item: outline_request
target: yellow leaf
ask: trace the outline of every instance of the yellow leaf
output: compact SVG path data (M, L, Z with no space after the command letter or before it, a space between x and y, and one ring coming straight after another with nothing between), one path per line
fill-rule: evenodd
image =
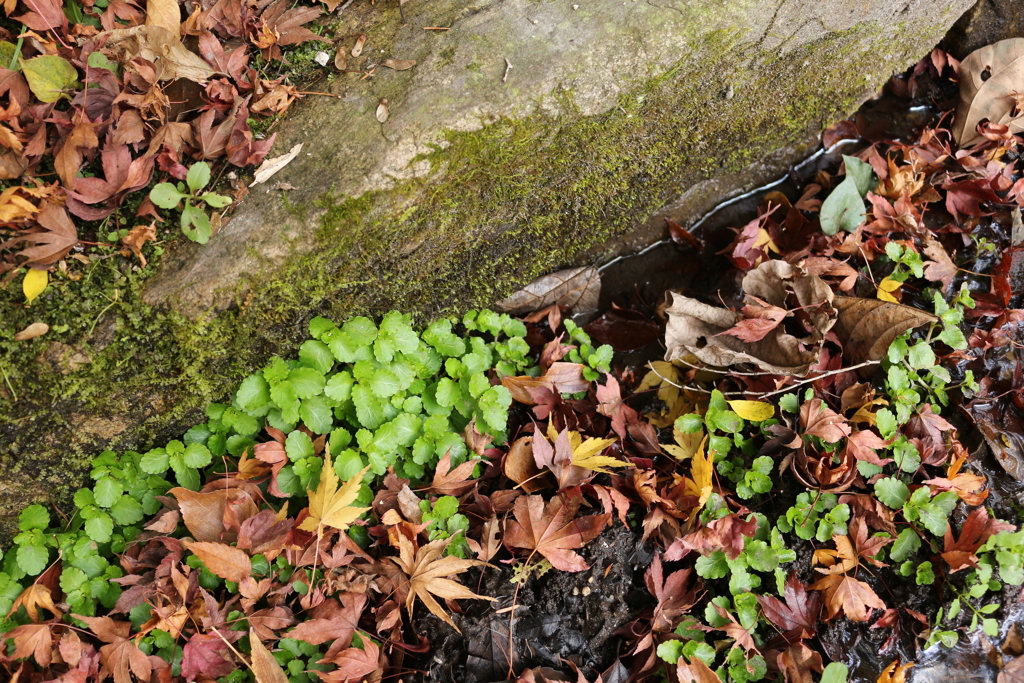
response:
M257 683L288 683L288 677L276 660L260 639L254 630L250 629L250 638L252 670Z
M891 277L885 277L879 284L877 294L877 299L884 301L895 303L899 303L899 301L893 294L901 288L901 283L890 278Z
M906 677L906 671L913 667L915 663L911 662L898 666L900 660L895 660L888 665L881 673L876 683L905 683Z
M48 274L46 270L32 269L30 267L23 280L22 290L29 304L33 301L45 290L48 283Z
M767 251L771 251L777 254L780 253L779 248L775 245L766 229L760 228L756 236L753 247L755 248L765 247Z
M769 419L774 416L775 409L773 405L767 402L740 400L727 401L733 411L742 419L756 422L760 422Z
M684 495L691 495L698 498L698 504L691 514L694 514L702 508L710 496L712 488L713 463L714 459L713 454L705 454L705 446L707 442L707 436L702 441L697 451L693 456L691 470L691 478L685 479Z
M676 444L663 444L662 449L669 454L681 461L691 458L696 453L702 442L704 435L703 430L690 434L683 433L677 428L673 428L673 435Z
M17 611L19 607L24 606L29 617L34 622L39 622L38 610L41 608L47 610L59 619L62 615L53 602L50 590L41 584L32 584L17 597L7 615L9 617Z
M598 455L617 440L615 439L605 439L589 438L573 447L572 464L592 471L608 473L607 467L627 467L631 464L609 456ZM581 436L576 432L570 432L570 438L572 442L572 435L576 434L578 442Z
M876 413L870 410L876 405L888 405L888 400L880 398L876 398L871 401L859 407L851 419L852 423L866 423L870 426L875 426L877 418Z
M322 535L322 530L325 526L344 531L364 512L370 508L360 508L351 506L358 495L362 482L363 475L368 471L369 465L338 489L339 478L331 461L330 453L326 452L319 483L315 491L309 491L309 515L298 528L305 531L317 531L318 536Z

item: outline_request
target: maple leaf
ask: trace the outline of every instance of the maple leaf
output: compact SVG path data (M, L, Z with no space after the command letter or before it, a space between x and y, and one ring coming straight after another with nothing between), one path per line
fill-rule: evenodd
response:
M791 645L785 650L779 653L776 658L777 667L786 674L788 683L816 683L810 671L822 672L823 666L821 654L811 649L801 641Z
M825 591L825 603L828 610L830 620L841 612L853 621L867 621L873 609L885 609L886 605L878 596L869 585L850 576L842 574L828 574L810 586L809 589Z
M68 216L65 208L51 201L44 201L36 218L39 229L22 234L0 246L22 242L36 245L21 250L18 255L26 259L25 264L49 265L64 257L79 241L76 228Z
M338 489L339 478L332 463L329 451L327 450L316 491L309 491L309 516L297 527L301 530L311 532L315 530L320 539L325 526L344 531L364 512L370 508L351 507L359 493L363 477L368 470L369 465Z
M358 628L358 622L366 606L367 596L363 593L344 592L338 600L332 601L318 607L316 612L317 618L305 620L288 633L288 637L307 642L313 645L319 645L328 641L341 641L343 648L351 642L352 635Z
M739 623L738 623L733 615L718 604L712 603L720 616L729 622L720 627L716 627L715 630L720 630L725 632L728 636L733 638L749 655L750 652L759 653L749 629L745 628Z
M440 539L418 549L414 548L412 541L402 534L397 534L400 554L399 558L389 558L409 576L408 593L406 604L407 610L411 615L415 599L418 598L430 612L460 632L449 616L433 597L435 595L447 600L462 599L483 599L496 602L496 598L477 595L458 582L446 577L461 573L474 566L491 566L478 560L462 559L454 556L440 557L453 538Z
M597 384L595 394L599 404L597 410L601 414L611 418L613 431L622 439L626 438L626 425L637 420L637 412L623 402L619 385L614 376L608 373L606 385Z
M131 623L115 621L109 617L88 617L75 614L73 617L87 624L94 635L106 644L100 650L101 669L99 673L98 681L102 681L112 674L115 683L132 683L132 673L141 681L148 681L153 667L147 655L138 648L135 643L128 639L131 631Z
M859 563L857 555L849 538L844 535L834 535L832 539L836 546L835 550L821 548L814 551L813 558L814 563L826 565L827 569L819 569L820 572L829 574L844 573L856 567Z
M749 343L760 341L773 330L788 316L789 312L779 307L772 305L753 296L749 296L759 305L745 305L741 311L744 317L737 322L734 326L714 336L730 335Z
M757 529L757 519L752 516L744 522L737 513L732 513L711 522L697 531L677 539L673 544L673 548L696 550L702 554L707 555L717 550L722 550L729 559L736 559L743 551L746 537L753 537ZM667 551L666 559L672 560L680 558L671 555Z
M893 461L893 458L882 458L878 457L878 451L887 447L890 442L882 438L870 430L858 430L847 437L845 450L858 460L867 462L881 467Z
M141 250L142 246L146 241L156 241L156 225L154 221L148 225L141 224L132 228L126 236L121 238L121 242L138 258L143 268L147 266L147 261ZM248 448L243 454L243 459L248 452Z
M502 377L502 384L511 394L515 401L528 405L535 405L536 401L531 393L531 389L546 388L557 393L577 393L589 390L591 383L583 378L584 365L579 363L555 362L539 377L522 376L516 377Z
M337 668L329 672L315 671L322 680L331 683L342 683L350 681L363 681L370 675L382 669L379 647L369 638L364 638L362 648L349 648L342 651L330 659L323 659L318 663L334 663Z
M835 443L844 437L848 437L851 433L851 429L845 417L841 416L824 404L821 399L816 398L802 404L800 408L800 421L804 428L804 434L816 436L829 443Z
M210 572L228 581L240 583L252 574L252 567L250 558L244 551L232 546L222 543L212 542L186 542L185 547L199 558Z
M451 471L451 464L450 453L446 452L436 466L431 486L427 489L427 493L434 493L438 495L449 495L457 497L461 496L469 491L478 484L475 480L467 481L479 461L475 460L467 460Z
M537 495L516 498L513 512L515 519L507 522L504 540L506 545L538 552L559 570L573 572L583 571L589 568L583 558L574 551L597 536L610 521L611 515L607 513L574 518L573 511L565 505L561 496L557 496L545 505L543 498Z
M9 657L14 660L32 657L39 666L48 667L51 661L52 653L52 635L51 630L52 624L29 624L18 626L3 634L4 640L14 639L15 650Z
M653 562L644 575L645 583L650 593L658 600L652 620L652 630L659 632L671 632L678 624L681 618L697 601L696 589L689 585L692 569L686 568L675 572L664 578L660 554L656 554Z
M86 119L77 121L69 134L64 140L62 147L54 156L54 166L65 187L74 190L76 177L83 160L83 150L98 148L99 142L96 132L96 125Z
M796 572L791 572L787 578L784 590L784 601L769 595L757 595L757 599L769 623L779 626L785 631L789 631L797 629L805 629L813 634L819 621L821 602L821 597L819 593L807 591L806 587L797 577Z
M684 496L692 496L697 499L697 504L691 511L691 516L697 513L705 504L712 492L712 482L714 457L710 452L705 454L705 447L707 443L706 435L696 453L692 456L691 477L685 478Z
M958 571L968 566L976 566L978 559L974 554L991 536L1002 531L1014 531L1016 527L996 519L990 518L986 507L978 507L971 511L965 520L961 528L960 538L955 541L948 523L944 538L944 548L942 556L953 572Z
M853 518L848 527L850 535L858 557L863 558L877 567L883 567L888 566L873 558L878 555L882 548L895 540L882 536L869 536L866 521L859 516Z
M29 617L34 623L39 621L38 608L45 609L52 613L55 619L60 619L62 614L53 603L50 589L40 583L35 583L26 588L15 600L7 615L9 617L17 611L19 607L24 606Z
M187 680L193 680L201 675L211 678L215 678L227 675L237 667L233 659L225 638L237 639L242 636L242 632L217 629L220 636L212 634L200 633L195 633L184 646L182 654L181 674Z
M915 665L912 661L902 665L901 666L898 659L892 662L882 671L877 680L877 683L905 683L906 677L906 672Z

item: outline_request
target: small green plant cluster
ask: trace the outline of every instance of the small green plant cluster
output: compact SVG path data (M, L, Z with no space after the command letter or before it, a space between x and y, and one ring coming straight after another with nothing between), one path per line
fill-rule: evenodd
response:
M716 649L706 642L705 626L693 617L687 616L673 633L680 638L667 640L659 644L656 651L661 659L675 666L682 656L689 663L696 657L710 667L714 666L717 654ZM767 674L767 663L761 655L746 656L742 647L732 647L724 661L715 671L721 680L745 683L763 680ZM756 596L751 593L743 593L732 600L724 596L717 597L706 607L705 616L707 623L713 627L721 627L729 622L714 609L716 605L728 611L735 611L739 623L745 628L753 628L757 623L759 612Z
M756 572L773 574L778 592L782 592L786 574L780 565L796 561L796 553L787 547L778 528L773 527L767 517L761 514L753 513L753 517L757 519L757 529L754 536L744 538L744 548L735 559L731 559L721 550L716 550L709 554L699 557L696 562L696 571L699 576L708 579L719 579L728 576L730 593L735 597L762 587L762 578Z
M205 162L198 162L189 167L184 184L179 181L176 185L168 182L156 184L148 195L154 205L166 209L173 209L182 204L180 223L182 231L190 240L203 244L207 242L212 234L213 226L210 218L200 205L201 203L213 208L222 208L233 202L230 197L209 192L199 194L211 181L211 167Z
M453 496L441 496L432 505L429 501L421 500L419 504L423 514L422 523L427 524L426 532L430 541L455 537L445 550L447 554L463 558L470 557L470 550L465 535L469 530L469 521L466 515L459 513L459 500Z
M777 523L780 530L787 533L794 532L800 539L809 540L814 538L823 543L832 538L833 534L845 535L849 532L847 523L850 518L850 510L847 504L839 504L837 495L829 493L816 494L806 491L799 494L794 505L789 508L784 516L779 518Z

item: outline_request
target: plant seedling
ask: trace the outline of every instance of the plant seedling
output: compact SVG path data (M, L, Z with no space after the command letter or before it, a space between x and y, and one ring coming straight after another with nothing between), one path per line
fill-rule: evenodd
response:
M185 183L179 182L175 185L168 182L158 184L150 191L149 198L156 206L166 209L173 209L184 202L181 214L181 231L191 240L204 245L213 233L211 219L200 206L201 202L212 208L222 208L232 203L230 197L209 192L201 194L198 193L209 184L211 177L210 165L202 161L191 166L187 174Z

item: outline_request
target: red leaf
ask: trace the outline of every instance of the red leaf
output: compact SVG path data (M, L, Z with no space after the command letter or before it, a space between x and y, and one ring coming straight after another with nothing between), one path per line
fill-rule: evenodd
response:
M561 496L557 496L546 505L539 494L517 498L514 507L514 519L507 522L504 541L508 546L536 551L549 560L554 567L562 571L579 572L589 568L583 558L574 551L596 537L607 525L611 518L611 514L600 514L574 518L572 510L565 506Z

